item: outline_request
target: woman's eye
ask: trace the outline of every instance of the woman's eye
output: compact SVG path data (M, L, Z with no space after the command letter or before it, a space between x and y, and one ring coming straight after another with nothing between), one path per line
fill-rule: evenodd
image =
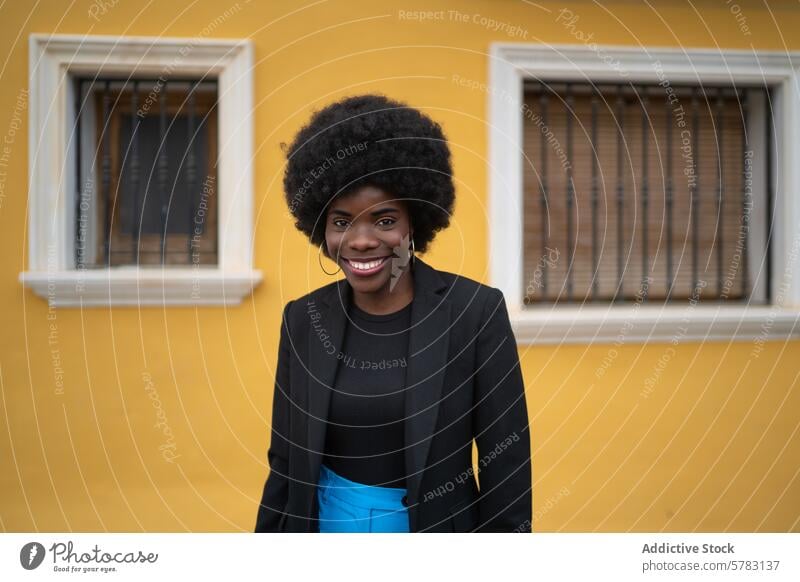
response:
M384 218L380 220L379 219L378 224L384 226L389 226L395 223L395 219L391 218Z
M332 220L335 226L343 228L346 227L346 220L340 218Z

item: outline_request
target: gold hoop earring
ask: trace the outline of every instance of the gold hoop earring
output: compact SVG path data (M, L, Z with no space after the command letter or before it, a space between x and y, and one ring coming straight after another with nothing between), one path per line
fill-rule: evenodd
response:
M330 276L336 275L337 273L341 271L341 265L338 270L332 273L328 273L324 268L321 257L322 247L323 244L325 244L324 240L319 247L318 256L318 261L320 265L320 266L324 273Z
M411 243L411 263L414 264L415 262L415 249L413 236L412 234Z

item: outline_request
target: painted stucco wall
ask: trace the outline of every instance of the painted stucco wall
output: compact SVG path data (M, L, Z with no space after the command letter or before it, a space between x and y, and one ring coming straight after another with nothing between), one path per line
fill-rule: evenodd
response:
M331 280L318 267L316 252L294 228L281 193L282 141L289 141L313 110L349 93L380 91L425 110L442 124L452 145L458 198L452 227L438 237L426 259L436 267L487 282L487 94L454 79L486 83L489 42L576 43L589 36L594 42L620 45L800 50L800 7L773 1L771 12L754 2L664 2L570 3L507 1L425 2L350 1L282 2L200 0L189 3L117 1L14 1L0 6L0 137L4 142L0 205L0 408L0 527L6 531L251 531L267 468L269 417L281 309L285 302ZM175 308L53 309L17 281L26 264L28 34L45 33L251 38L255 45L255 265L266 277L255 293L237 308ZM800 385L800 342L769 342L756 352L752 343L711 342L680 345L664 367L665 345L519 346L532 425L535 531L685 531L689 530L800 531ZM594 372L614 349L612 363L601 378ZM424 20L412 16L415 10L442 11ZM653 391L643 398L642 387L655 378ZM562 7L573 12L567 26Z

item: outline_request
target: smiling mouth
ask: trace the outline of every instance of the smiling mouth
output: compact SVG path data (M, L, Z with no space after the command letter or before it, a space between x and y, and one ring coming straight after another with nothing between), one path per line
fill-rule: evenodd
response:
M342 259L354 274L361 275L371 275L381 270L390 257L386 256L369 260L359 260L344 258Z

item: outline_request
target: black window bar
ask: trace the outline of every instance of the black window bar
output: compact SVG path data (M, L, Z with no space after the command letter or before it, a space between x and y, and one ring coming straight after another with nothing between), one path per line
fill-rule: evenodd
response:
M615 301L623 299L624 263L624 212L625 190L623 180L625 154L624 141L624 132L625 128L624 119L625 100L623 94L623 86L618 84L616 100L618 133L617 131L617 164L616 168L617 218L617 263L618 283L614 298ZM598 219L593 216L592 220Z
M592 160L591 185L591 214L593 217L597 216L599 200L599 188L598 165L597 156L593 155ZM591 141L594 145L598 143L598 125L597 120L599 101L599 97L596 88L592 86L591 105ZM598 250L598 228L597 221L592 219L592 237L591 241L592 255L592 272L597 272L599 259ZM596 297L598 293L598 277L592 277L592 296Z
M666 233L667 247L668 250L666 258L666 275L667 287L665 300L670 302L675 282L673 268L673 259L671 250L673 245L673 231L672 227L673 221L674 200L673 171L673 142L674 120L671 115L665 115L666 152L665 193L665 209L667 225ZM665 107L669 108L668 100Z
M537 302L632 301L698 299L701 287L703 299L749 302L751 292L746 233L741 243L740 263L733 274L741 284L731 292L724 289L725 259L733 248L731 233L751 204L745 186L749 92L762 91L768 108L770 94L767 87L674 85L672 95L656 84L588 83L529 81L525 85L525 148L526 174L531 186L526 188L526 236L538 234L540 257L544 257L556 237L566 247L566 264L556 269L547 261L536 264L539 287L532 299ZM613 235L598 223L603 218L615 228L616 278L609 284L608 246L600 247L600 237ZM585 220L578 214L585 191L590 215L590 241L584 257L580 252ZM551 165L555 153L566 150L566 161L559 169ZM771 204L770 172L766 170L765 203ZM640 253L639 272L634 280L632 258ZM615 195L610 204L600 204L611 190ZM532 202L538 197L538 221ZM770 168L770 151L762 152ZM531 281L527 270L533 261L526 261L526 280ZM771 131L771 116L767 114L767 131ZM576 285L577 274L588 276ZM526 254L535 247L526 242ZM563 192L563 203L558 200L558 192ZM769 249L764 250L769 268Z
M541 137L540 154L541 152L540 165L541 170L540 181L541 242L542 254L549 245L549 227L547 199L549 195L547 177L548 177L547 166L547 136L543 130ZM547 128L548 120L548 100L549 94L545 91L540 92L540 113L542 122ZM547 296L548 292L548 263L544 262L542 266L541 282L544 295Z
M573 301L573 280L572 275L573 271L572 267L575 257L573 251L573 221L574 199L575 195L571 164L566 164L566 170L567 174L566 181L567 251L567 255L569 259L569 266L567 270L567 301ZM566 88L567 126L567 159L572 161L573 155L573 135L572 124L574 116L574 97L571 91L571 85L567 84Z
M209 124L216 116L217 83L214 79L75 78L77 184L75 261L78 268L105 267L126 264L214 265L217 260L218 246L216 230L216 122ZM96 261L89 263L86 259L86 224L95 224L99 242ZM85 201L98 173L101 188L94 207ZM83 116L94 117L94 136L82 136ZM143 245L143 238L156 239L158 244ZM86 168L85 155L91 156L91 169ZM203 99L203 109L197 108L200 95ZM167 244L173 237L178 244ZM204 174L202 185L198 178Z
M642 303L647 300L649 287L650 275L650 257L648 251L648 236L649 182L648 169L649 165L648 154L649 128L648 92L648 87L642 87L640 92L641 104L641 127L642 161L641 173L642 177L641 187L642 209L642 218L641 223L643 232L642 237L642 278L640 286Z
M692 152L689 166L694 179L688 181L691 208L689 218L692 231L692 259L691 263L692 273L692 289L696 291L699 281L698 271L699 253L698 245L700 220L698 211L701 193L699 189L700 176L698 160L699 152L699 110L698 87L691 87L691 102Z

